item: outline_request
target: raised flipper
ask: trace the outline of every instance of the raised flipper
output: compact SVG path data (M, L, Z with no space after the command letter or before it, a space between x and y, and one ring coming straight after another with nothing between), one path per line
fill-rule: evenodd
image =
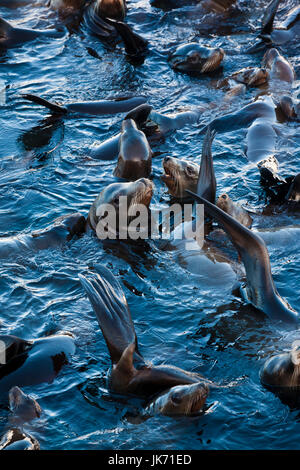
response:
M134 363L144 364L144 360L138 351L136 335L130 312L122 287L118 281L109 270L102 266L96 264L95 271L91 271L86 275L79 275L81 283L92 305L111 356L112 364L118 363L126 348L131 344L135 344Z
M275 16L278 9L279 3L280 5L281 0L272 0L266 8L266 10L262 19L262 26L261 30L260 37L263 37L265 35L270 35L273 29L273 25Z
M209 201L215 204L216 190L217 185L214 170L212 153L211 149L212 143L216 133L215 131L211 132L209 127L204 139L202 151L202 155L197 185L197 194L203 197Z
M263 51L268 47L272 47L273 43L272 42L271 35L273 28L274 19L279 5L282 0L272 0L266 8L262 21L261 31L256 40L256 44L247 49L246 52L251 53L255 53Z
M272 276L268 250L263 240L257 235L219 208L205 199L188 190L186 191L197 201L204 204L206 212L218 222L229 236L239 253L245 267L247 280L246 293L249 302L272 318L279 320L294 322L298 320L298 313L290 307L287 302L280 297L276 289Z
M133 58L143 58L147 50L148 42L143 38L139 35L134 32L127 24L122 22L106 18L106 22L115 27L115 28L121 37L124 43L126 53Z
M67 109L59 105L50 102L42 98L32 94L26 94L21 96L27 100L43 106L49 109L54 113L59 114L65 114L68 112Z

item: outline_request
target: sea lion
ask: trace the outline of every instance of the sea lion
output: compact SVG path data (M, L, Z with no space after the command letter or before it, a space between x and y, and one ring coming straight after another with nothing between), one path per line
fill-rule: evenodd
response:
M227 194L224 194L220 195L217 201L217 206L232 217L237 220L243 225L250 228L252 224L253 220L247 211L245 211L242 207L237 204L233 202Z
M130 119L123 120L121 134L119 142L119 154L117 164L114 171L114 176L133 181L143 177L147 178L151 175L152 159L152 152L150 146L144 133L138 129L134 120Z
M190 190L204 196L209 200L213 202L215 201L216 188L216 180L213 165L213 161L211 148L215 133L211 133L209 128L203 142L201 161L200 166L196 163L171 157L165 157L163 161L163 166L165 173L161 177L162 181L166 184L169 193L174 197L180 199L186 198L186 189Z
M136 217L131 214L138 205L143 205L148 211L152 196L154 184L149 179L142 178L136 181L123 183L124 182L113 183L104 188L96 198L91 207L88 216L87 223L96 233L99 238L98 224L101 223L101 230L108 232L114 239L125 230L126 231L125 238L127 238L128 224ZM115 218L113 221L114 227L109 225L110 219L107 220L107 215L108 208L112 208L115 213ZM127 219L121 222L125 225L118 225L121 219L120 215L125 213L126 210L127 215ZM147 227L140 227L141 234L145 228L148 234L148 219L147 222Z
M191 43L182 45L169 55L169 61L173 69L183 72L194 72L205 73L212 72L219 68L223 60L225 53L222 48L213 48L201 46L197 43L191 42Z
M109 18L117 20L124 20L124 19L126 15L126 1L124 0L97 0L95 6L95 12L101 17L105 18Z
M172 130L177 130L189 125L199 122L203 109L201 108L194 110L181 112L173 114L164 115L153 110L152 106L146 104L142 104L128 113L124 119L133 119L136 123L138 128L144 132L149 142L153 142L163 137ZM114 160L118 155L121 133L118 134L110 138L103 142L98 146L90 150L90 156L93 158L103 160Z
M283 389L291 391L295 391L299 392L300 382L300 349L299 342L295 342L291 351L287 353L279 354L267 359L260 371L260 379L262 384L268 388L279 391Z
M258 100L245 106L238 111L221 116L214 119L208 124L203 126L200 132L202 134L207 132L208 126L213 131L221 133L231 132L243 128L247 128L256 120L261 117L265 122L276 123L276 118L275 105L271 97L268 96L263 99Z
M277 49L273 48L267 50L263 57L262 64L264 66L270 70L269 74L271 79L275 80L274 79L292 83L295 78L295 73L293 68L291 64L279 53Z
M11 335L0 335L1 356L0 371L0 396L7 393L12 387L17 386L22 387L36 385L45 382L51 383L58 374L63 366L68 363L70 356L74 354L75 350L75 346L73 337L65 333L28 341Z
M79 276L82 285L91 303L108 348L111 357L112 367L108 381L109 389L113 392L132 395L146 398L150 398L176 386L203 383L209 384L209 381L197 374L185 371L176 367L166 365L156 366L146 363L139 350L136 334L127 302L122 287L114 276L104 267L96 265L94 272ZM194 396L194 390L190 389Z
M23 431L22 428L23 424L27 423L41 416L42 411L40 406L37 401L30 396L25 394L19 387L15 386L9 392L9 404L12 415L9 419L8 429L0 442L0 450L39 450L40 447L38 441L28 433Z
M195 192L196 191L199 172L200 168L198 164L189 161L168 156L164 158L163 163L164 174L161 176L161 180L165 183L168 189L169 194L174 197L179 199L186 198L185 189L189 189Z
M255 53L265 49L266 47L270 47L274 45L281 45L299 36L300 32L300 6L294 7L288 14L285 20L279 26L279 27L273 30L273 26L276 13L281 0L271 0L271 1L266 8L262 21L261 31L256 40L256 44L248 49L247 52L251 53Z
M146 406L142 415L149 416L153 416L159 414L170 416L193 416L198 415L203 410L209 390L208 386L200 382L190 385L179 385L171 388L171 389L164 392L158 396L153 398Z
M219 80L217 83L217 87L220 88L227 86L230 86L230 80L239 83L244 84L250 87L258 87L268 82L269 76L268 71L264 68L252 67L242 69L232 74L228 77L224 79Z
M19 426L26 422L29 422L36 418L40 418L42 411L40 406L36 400L30 396L24 393L18 386L13 386L9 391L9 401L10 411L14 414L10 419L10 424L18 425Z
M273 126L273 122L268 120L264 118L257 118L251 125L248 130L246 138L247 146L246 154L249 161L254 163L258 163L262 161L262 160L266 161L271 159L274 157L277 134L276 133Z
M118 35L122 38L128 57L135 61L143 61L147 50L148 42L139 35L134 32L129 25L117 19L117 17L123 18L125 5L125 1L113 0L99 0L95 3L93 3L86 8L84 12L84 23L88 30L102 40L109 41L117 39ZM110 15L112 16L105 16L105 12Z
M25 99L45 107L52 111L52 113L56 114L81 113L93 115L107 115L128 112L133 109L146 102L146 98L141 96L131 97L121 97L113 99L101 100L93 102L84 102L72 103L65 105L59 105L48 101L35 95L30 94L21 95Z
M294 178L291 185L286 197L286 199L287 201L300 202L300 174L297 174Z
M0 49L6 49L16 47L22 44L27 42L32 41L37 38L44 37L55 37L53 38L61 37L65 34L55 30L33 30L20 28L16 28L12 26L6 21L2 18L0 18Z
M284 300L280 296L275 286L272 276L268 250L263 240L259 235L254 233L221 209L200 196L187 190L187 193L193 196L195 200L203 204L207 213L218 222L229 236L237 250L245 266L247 282L245 287L242 291L247 301L263 312L272 319L293 323L298 323L299 319L298 313Z
M17 428L13 428L6 432L2 438L0 442L0 450L20 451L21 450L40 450L40 445L36 438L35 438L26 432L26 433Z
M300 102L296 101L295 103L292 98L289 96L285 95L281 97L280 101L277 106L277 110L282 113L285 118L285 119L292 120L300 121Z
M74 236L83 233L85 229L85 217L78 213L72 213L72 214L59 217L50 225L43 229L35 231L30 234L21 234L10 237L0 237L0 258L5 258L11 255L15 256L29 250L41 250L60 245L68 241Z
M211 151L211 147L215 134L208 130L203 143L201 163L200 166L198 164L183 159L179 159L172 157L165 157L163 161L164 174L161 177L162 181L166 184L169 193L174 197L180 199L186 198L186 189L205 195L210 200L215 200L216 185L216 181L214 172L212 155Z

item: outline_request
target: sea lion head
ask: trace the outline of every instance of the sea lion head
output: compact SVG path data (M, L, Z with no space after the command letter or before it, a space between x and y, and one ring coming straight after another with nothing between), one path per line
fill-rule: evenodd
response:
M178 47L174 52L170 54L169 59L171 65L175 70L205 73L215 71L220 65L225 55L223 48L215 48L203 47L196 43L189 43Z
M296 390L300 385L300 348L299 341L295 341L292 349L290 352L274 356L268 359L263 366L260 372L260 377L262 384L268 387L279 389L285 389Z
M152 152L145 135L142 131L138 130L135 121L132 119L125 119L122 124L122 131L120 141L118 161L114 172L114 176L134 181L143 177L149 177L151 173L152 161Z
M282 97L279 104L279 107L284 114L288 119L292 119L296 117L296 114L293 101L290 96L286 96L286 95Z
M286 198L289 201L300 202L300 174L297 174L294 179L289 190L287 195Z
M88 217L88 221L91 227L96 230L98 223L103 219L107 217L108 209L112 208L114 210L116 217L116 229L119 230L118 222L120 213L126 211L133 210L136 205L144 205L148 210L151 200L154 187L153 183L148 179L142 178L133 182L123 182L113 183L108 186L97 196L90 209ZM131 219L130 215L127 215L127 223L129 223Z
M262 60L262 66L270 69L272 66L276 58L280 57L280 54L276 48L269 48L265 53Z
M265 69L267 68L255 68L250 70L246 77L246 82L248 86L253 87L257 87L262 85L268 82L269 76L269 72Z
M252 224L252 219L248 213L247 211L246 211L240 206L234 203L228 195L224 193L224 194L220 195L217 201L217 206L225 212L230 215L237 220L243 225L249 228Z
M9 390L9 403L10 409L14 414L15 421L16 420L24 422L28 422L36 418L39 418L41 414L41 408L37 401L28 395L26 395L19 387L15 386Z
M95 11L98 15L104 18L110 18L116 20L121 20L121 21L125 18L126 14L126 4L125 0L97 0L95 7Z
M178 198L182 198L186 197L185 190L188 189L196 193L197 188L197 184L199 173L199 165L185 160L171 157L165 157L163 161L163 166L165 174L161 176L162 180L166 185L170 194L174 197Z
M159 396L155 401L155 409L161 413L168 416L173 415L178 416L182 415L187 416L191 416L199 414L203 410L209 390L206 384L200 382L187 385L181 385L173 387L165 393Z
M59 235L64 239L68 240L66 241L72 240L73 236L82 234L85 229L86 218L77 212L66 215L58 217L51 225L44 229L38 230L31 233L32 237L37 238L39 237L42 240L45 236L47 239L52 232L56 237Z

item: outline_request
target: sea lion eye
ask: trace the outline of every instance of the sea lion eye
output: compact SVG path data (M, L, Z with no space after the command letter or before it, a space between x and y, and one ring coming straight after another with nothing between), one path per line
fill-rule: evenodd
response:
M182 401L182 398L178 395L172 395L172 402L177 405L178 403L179 405Z
M193 54L189 55L189 60L190 62L195 64L196 63L198 62L198 54L196 53L191 53Z
M186 168L186 172L190 175L194 173L194 168L193 167L188 165Z

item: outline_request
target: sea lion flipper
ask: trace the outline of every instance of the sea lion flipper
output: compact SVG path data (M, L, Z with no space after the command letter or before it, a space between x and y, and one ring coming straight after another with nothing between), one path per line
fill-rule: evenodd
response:
M261 35L268 35L272 33L273 27L274 19L279 5L281 1L282 0L272 0L266 8L265 13L263 17L262 22Z
M106 22L115 27L115 28L121 37L124 43L126 53L132 57L143 56L147 50L148 42L143 38L132 30L129 25L120 21L116 21L111 19L106 18Z
M212 131L208 127L204 140L203 144L201 161L199 175L197 185L197 194L203 197L209 201L215 204L216 190L216 180L214 170L212 153L211 148L213 140L216 134L216 131Z
M288 303L280 297L278 293L272 277L271 268L268 250L263 239L221 209L200 196L188 190L185 190L197 201L204 204L206 212L218 222L229 236L237 250L242 260L246 270L247 284L246 294L249 302L257 308L265 313L270 317L279 320L294 322L298 322L298 313L288 305Z
M58 114L65 114L67 113L67 109L59 105L55 104L52 103L42 98L32 94L26 94L21 96L27 100L43 106Z
M133 358L135 350L135 343L132 343L124 350L121 357L116 366L116 370L117 369L122 372L127 374L131 374L134 372L135 366L134 368Z
M139 363L144 362L142 357L138 351L136 335L130 312L122 287L118 281L109 270L102 266L96 264L94 272L90 272L85 275L79 275L81 283L92 305L110 353L111 359L114 364L118 363L123 353L129 345L135 343L135 350L134 357Z
M0 18L0 37L2 37L6 38L11 30L13 30L13 27L6 21L1 17Z

